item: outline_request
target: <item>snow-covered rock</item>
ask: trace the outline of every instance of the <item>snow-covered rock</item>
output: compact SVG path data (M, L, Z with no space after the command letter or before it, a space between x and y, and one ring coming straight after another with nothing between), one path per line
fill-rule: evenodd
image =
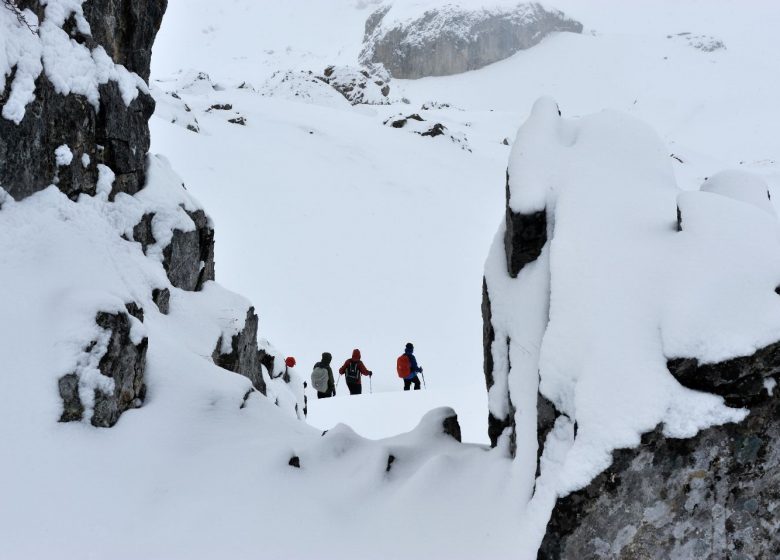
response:
M321 79L340 93L353 105L363 104L382 105L389 103L390 85L390 75L382 64L369 64L360 68L348 66L328 66L323 72Z
M486 368L493 444L505 450L529 476L538 471L534 500L556 506L541 553L544 558L699 556L703 543L715 543L714 557L726 556L752 524L739 513L745 499L759 518L775 508L777 493L762 494L776 474L777 420L767 421L747 457L733 442L742 440L762 423L741 424L749 410L734 407L754 406L763 419L773 418L768 387L780 374L780 301L774 291L780 277L780 225L774 212L767 212L765 184L744 174L715 175L701 192L679 190L666 149L654 132L627 115L608 111L578 119L564 119L553 100L542 98L516 136L508 169L506 218L497 235L486 266L483 308ZM752 535L749 557L772 557L771 538ZM756 471L757 454L762 447L771 456L766 470ZM686 522L694 503L704 509ZM681 217L681 228L675 227L675 206ZM691 484L703 491L691 498ZM701 536L720 524L711 538ZM727 498L740 488L740 499Z
M408 5L384 4L367 19L361 61L365 63L382 63L394 78L415 78L450 75L477 69L506 58L520 50L532 47L550 33L562 31L582 32L582 25L557 10L548 10L537 3L487 2L480 6L461 1L447 4L424 2Z
M416 134L423 137L432 138L436 138L440 137L449 139L453 143L459 146L464 150L471 151L465 134L458 131L453 131L443 124L439 122L434 122L426 120L418 113L414 113L408 114L402 113L391 117L384 121L384 125L395 129L399 129Z

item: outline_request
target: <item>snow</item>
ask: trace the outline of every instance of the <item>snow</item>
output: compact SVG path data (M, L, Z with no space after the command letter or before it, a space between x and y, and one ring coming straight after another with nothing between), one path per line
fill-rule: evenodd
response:
M709 193L679 192L674 178L671 161L660 139L647 126L624 114L608 111L576 119L562 119L553 100L543 99L536 103L513 146L509 171L510 202L513 210L528 212L546 208L550 216L549 239L550 309L539 358L540 391L578 425L577 435L563 465L558 490L561 495L580 488L611 463L611 450L637 445L641 434L663 422L667 435L690 437L707 426L744 419L746 412L727 408L719 398L684 389L667 372L666 357L695 357L707 363L750 354L758 347L780 339L780 305L772 287L780 275L780 227L775 217ZM676 202L683 216L681 234L673 226ZM511 319L525 325L528 319L520 307Z
M19 203L0 193L0 311L5 375L0 375L0 439L5 445L0 481L0 557L97 557L138 558L282 557L397 558L465 557L532 558L558 494L582 485L607 463L610 448L635 445L640 433L662 423L668 436L685 437L706 426L743 417L716 398L683 389L665 370L666 358L692 356L708 362L743 354L780 337L775 286L780 283L774 203L780 183L776 70L780 60L772 3L688 2L557 1L554 6L586 24L587 34L559 34L502 62L459 76L392 82L391 106L351 106L329 86L309 85L306 77L331 65L355 66L362 46L365 19L379 4L353 0L326 2L171 0L154 52L152 92L158 103L152 126L153 153L148 160L148 186L134 196L120 194L110 203L111 169L99 167L99 196L70 201L52 187ZM82 92L93 102L97 84L118 79L126 104L144 85L112 64L104 52L74 45L57 24L64 12L79 14L81 1L51 1L37 35L0 9L0 89L9 91L2 117L18 123L34 96L34 80L45 70L60 91ZM58 377L78 370L86 405L95 386L107 382L94 368L104 335L93 322L97 310L121 311L129 300L144 305L145 323L133 321L133 338L149 337L147 401L107 431L83 423L59 424ZM215 221L218 280L196 294L173 289L159 263L172 230L194 228L187 212L204 208ZM312 367L324 350L342 362L357 345L374 373L372 393L328 399L309 399L308 426L293 412ZM513 209L553 212L553 242L513 280L502 262L505 174L509 160ZM213 366L211 353L240 329L251 305L260 317L260 346L277 356L274 372L264 371L269 395L249 394L249 380ZM497 340L510 336L512 346L495 344L496 384L486 396L482 368L480 288L484 269L491 294ZM508 437L493 451L485 450L487 410L508 414L507 390L516 408L518 456L507 460ZM468 138L469 149L383 125L390 117L416 113ZM565 411L545 442L540 478L536 479L536 401L538 389ZM421 392L403 392L393 366L406 341L413 341L428 384ZM452 407L459 415L466 446L437 433L444 410L425 415L433 407ZM149 212L157 244L143 254L139 244L121 240ZM392 18L411 17L434 2L396 2ZM157 313L150 291L171 288L171 314ZM292 387L281 381L283 355L296 356ZM695 41L722 41L728 48L708 52L689 46L687 31ZM501 143L526 122L512 149ZM725 169L748 171L757 177L715 174ZM683 231L676 232L676 207L680 207ZM292 455L300 457L301 470L287 465ZM227 122L245 116L246 127Z
M776 212L771 202L768 185L761 177L739 170L724 170L707 179L701 187L701 191L715 193L751 204L765 211L771 215L776 217Z
M62 145L55 149L55 162L58 167L69 166L73 159L73 154L68 145Z
M5 48L0 49L0 90L5 87L6 77L15 71L8 100L3 104L2 117L19 124L24 117L27 105L35 99L35 81L43 71L57 93L64 95L72 93L85 96L95 109L99 109L99 86L110 81L116 82L125 105L129 105L137 96L139 91L148 92L147 87L142 79L122 66L114 63L101 45L91 50L68 35L63 26L68 18L73 17L78 32L86 36L92 35L89 26L84 17L82 7L83 0L40 0L45 7L43 20L38 24L36 16L29 10L24 10L25 18L34 31L20 23L10 9L0 10L0 30Z

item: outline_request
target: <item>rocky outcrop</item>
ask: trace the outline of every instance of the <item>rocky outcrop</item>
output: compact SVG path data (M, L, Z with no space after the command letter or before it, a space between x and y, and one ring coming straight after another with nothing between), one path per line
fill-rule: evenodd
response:
M504 9L471 9L451 4L426 11L415 19L408 21L392 21L392 7L385 6L374 12L367 20L361 62L366 63L382 63L394 78L415 78L450 75L477 69L506 58L521 50L534 46L550 33L562 31L581 33L582 25L556 10L548 10L536 3L527 3Z
M174 230L171 242L163 251L163 264L169 279L174 286L188 291L199 291L206 282L215 278L214 249L214 232L205 213L201 210L187 213L195 224L195 230L186 232L179 230Z
M201 210L186 213L193 222L195 227L190 231L174 229L170 243L163 250L163 266L172 285L179 288L190 291L199 291L207 281L215 279L214 245L214 231L206 214ZM140 221L133 229L133 239L141 244L145 253L150 245L154 245L157 241L154 236L152 225L154 214L145 214Z
M348 66L328 66L318 78L332 87L346 98L352 105L365 104L389 104L390 82L390 76L386 69L380 64L370 64L362 68L356 68Z
M94 340L84 352L89 355L99 348L102 353L96 366L101 374L112 381L108 383L94 383L84 386L79 371L65 375L59 381L59 390L63 403L63 411L60 421L82 421L85 409L80 396L80 390L91 390L95 396L90 421L96 427L112 427L124 411L141 406L145 398L146 388L144 379L148 341L146 337L135 343L131 334L131 312L143 318L139 305L131 303L129 312L113 313L99 312L96 317L96 323L105 333L105 339ZM113 389L107 390L107 386Z
M223 337L218 340L212 355L213 362L220 367L247 377L256 389L266 395L266 386L263 378L257 338L259 320L253 307L248 310L244 326L238 333L232 336L229 352L223 354Z
M154 111L154 102L150 95L142 91L127 106L116 82L110 81L99 86L99 99L97 107L84 95L59 95L43 71L35 82L35 99L27 105L24 117L18 124L6 118L0 118L0 174L0 183L13 198L19 200L53 184L74 200L81 193L95 195L99 178L99 164L107 166L115 175L111 195L121 192L133 194L143 187L145 180L145 159L149 146L148 120ZM116 62L148 80L152 42L159 28L167 0L87 0L83 6L84 16L91 29L91 35L83 34L70 18L63 27L73 40L91 50L101 45ZM38 0L18 0L20 9L31 9L42 21L45 8ZM66 145L73 156L67 164L57 161L54 150ZM0 106L4 105L10 96L9 79L5 91L0 92Z
M628 560L647 558L694 558L700 560L780 558L777 510L780 505L780 398L766 395L753 409L745 421L706 429L690 439L667 439L660 428L643 436L640 447L615 451L612 465L585 488L558 500L538 556L542 559L595 559Z
M539 554L540 559L578 559L695 558L704 560L727 559L780 558L780 541L775 536L780 525L774 512L780 505L780 421L780 397L774 392L780 372L780 342L757 350L753 355L711 364L700 364L694 359L675 359L668 362L669 371L682 383L694 389L719 394L734 406L750 406L750 415L742 422L709 428L688 439L665 438L661 427L643 436L639 448L614 451L612 465L584 488L558 500Z
M767 397L769 387L774 387L774 380L780 373L780 342L758 349L752 356L740 357L713 364L701 364L694 358L680 358L667 361L667 366L669 370L681 384L693 389L710 392L723 396L728 405L738 407L749 406Z
M510 207L509 176L507 172L504 248L506 260L506 270L510 277L516 278L522 268L539 258L548 238L546 210L528 214L516 213ZM483 277L482 304L483 330L483 365L488 393L494 387L494 363L492 351L496 339L490 295L486 280ZM493 448L497 445L499 437L506 433L509 439L509 456L514 456L517 447L515 421L516 408L509 394L505 397L508 402L506 414L500 416L490 410L488 420L488 432ZM555 420L556 414L554 407L543 396L539 395L538 437L540 442L539 453L541 453L542 445ZM507 348L506 355L510 355L511 338L507 338L504 342Z
M506 212L506 229L504 241L507 260L508 270L511 277L516 278L522 268L539 257L547 240L547 223L546 210L526 214L513 212L507 203ZM509 200L509 179L507 175L507 200Z

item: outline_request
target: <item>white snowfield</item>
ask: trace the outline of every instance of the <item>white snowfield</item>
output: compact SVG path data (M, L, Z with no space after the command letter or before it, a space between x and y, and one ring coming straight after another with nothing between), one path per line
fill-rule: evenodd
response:
M780 42L772 23L779 9L770 2L641 2L560 0L553 5L585 24L584 35L561 34L495 65L459 76L391 82L391 106L352 106L319 84L293 89L303 72L357 63L366 18L379 4L368 0L234 0L172 0L153 54L152 92L159 101L152 127L153 152L148 185L135 196L106 201L113 172L103 169L98 196L71 201L52 187L18 203L0 195L0 558L326 558L534 558L556 496L584 484L607 465L612 448L635 445L641 433L663 423L668 436L687 437L702 427L743 417L716 398L681 388L665 370L665 358L693 355L708 362L742 354L780 338L775 287L780 281L778 226L774 210L780 184L777 88ZM129 300L144 305L145 323L133 321L133 337L149 337L146 402L107 430L84 423L59 424L58 377L78 369L88 418L93 388L105 381L85 346L102 335L93 322L97 311L121 311ZM337 398L310 402L308 424L294 417L298 394L268 377L269 398L253 392L241 409L250 382L211 363L215 343L239 329L251 304L259 311L261 345L298 358L297 379L306 379L322 351L330 351L337 369L357 346L374 376L361 397L348 397L342 380ZM83 52L53 31L50 46L17 31L0 6L0 86L17 67L2 117L19 122L41 71L66 91L90 95L104 79L119 79L129 99L140 85L92 51ZM203 207L215 221L217 280L199 294L172 289L170 315L157 313L150 290L170 285L159 262L161 244L144 255L139 245L121 239L145 212L155 210L154 237L163 242L174 227L192 228L184 210ZM552 242L514 281L504 273L502 221L508 161L513 208L550 210ZM496 329L513 336L512 356L494 351L496 366L505 368L489 397L484 390L480 290L483 271L489 278ZM518 457L510 462L504 448L487 450L487 410L504 411L507 387L517 408ZM432 139L382 125L390 116L415 113L467 138L470 153L443 136ZM537 389L566 413L547 440L540 479L535 480ZM407 340L413 342L428 385L424 391L403 394L393 367ZM453 407L463 426L464 445L439 432L448 408ZM725 48L704 52L678 37L688 31L722 40ZM398 15L434 4L397 1ZM78 0L48 0L48 9L82 5ZM63 150L51 156L66 165L82 165ZM59 60L41 54L48 47L70 58ZM492 7L496 0L460 3Z

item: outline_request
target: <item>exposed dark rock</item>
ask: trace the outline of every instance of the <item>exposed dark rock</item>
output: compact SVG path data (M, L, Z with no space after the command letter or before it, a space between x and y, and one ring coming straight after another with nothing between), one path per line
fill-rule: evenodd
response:
M448 75L474 70L506 58L520 50L533 46L550 33L559 31L582 32L582 25L556 10L549 11L535 3L527 3L505 10L470 10L454 6L445 6L427 11L414 21L407 23L384 23L389 8L383 5L367 19L361 63L382 63L394 78L415 78Z
M0 182L14 199L19 200L53 184L73 200L80 194L95 194L98 175L97 164L105 164L115 173L112 196L118 192L136 193L145 183L145 158L149 145L148 120L154 111L154 102L148 94L140 92L128 107L124 103L115 82L99 86L100 98L98 111L83 96L72 94L64 96L56 93L44 72L36 81L35 99L26 108L25 116L18 125L6 119L0 119ZM91 49L101 45L114 60L148 80L152 42L157 32L167 3L163 0L87 0L83 5L84 14L91 27L92 37L83 36L69 23L73 38ZM70 165L58 167L54 157L54 149L66 144L74 155ZM34 0L18 0L18 7L31 9L42 19L44 6ZM86 167L82 161L84 155L90 158ZM5 95L0 92L0 106L5 100Z
M461 429L458 420L457 414L454 414L445 418L442 423L443 431L445 434L450 436L456 440L456 441L461 442Z
M59 392L63 402L63 411L60 418L60 422L78 421L82 419L84 410L79 394L79 377L74 373L66 375L59 379Z
M99 312L96 317L97 325L109 332L107 347L98 364L99 372L113 380L114 388L110 394L99 388L94 388L94 407L91 422L96 427L112 427L124 411L141 406L145 398L146 388L144 379L148 341L145 337L137 345L130 338L131 322L129 313L111 313ZM82 419L84 410L79 393L79 374L75 372L63 376L59 381L59 391L63 401L63 412L59 421L78 421ZM141 308L135 303L129 303L128 309L138 312ZM96 345L94 341L85 351L92 352Z
M300 463L300 459L298 456L295 456L291 457L288 463L288 465L293 467L296 468L301 468Z
M141 322L145 321L144 320L144 312L143 308L138 305L138 304L134 302L130 302L125 305L126 309L129 314L137 319Z
M430 129L426 131L421 133L421 137L422 136L436 137L445 134L446 127L440 123L435 123Z
M211 105L207 111L218 110L232 110L233 107L232 104L226 104L228 103L224 104L217 104Z
M681 384L692 389L719 394L731 406L738 407L749 406L767 397L768 393L764 383L770 378L777 378L780 374L780 341L758 350L754 354L711 364L701 364L694 358L681 358L669 360L667 364L668 369Z
M540 473L540 459L543 452L545 442L549 434L552 430L556 421L561 414L552 403L539 392L537 398L537 477Z
M242 116L239 116L234 118L228 119L228 122L231 123L240 125L245 126L247 121L246 122L246 118Z
M494 384L494 375L493 377L494 363L492 353L492 348L495 338L495 331L492 322L492 312L490 299L486 281L483 277L482 305L483 329L483 365L487 391L489 392ZM513 433L515 428L514 419L514 409L510 403L510 411L505 418L496 417L491 410L489 411L488 420L488 433L491 443L491 447L495 447L501 434L509 427ZM506 342L507 346L511 343L508 339Z
M214 232L205 213L201 210L187 213L195 224L195 230L186 232L179 230L174 230L171 242L163 251L163 265L169 279L174 286L189 291L200 291L206 282L215 278L214 259Z
M595 559L694 558L700 560L780 558L780 541L777 537L777 512L780 505L780 425L780 399L775 397L758 403L744 422L705 429L693 438L683 440L664 437L660 428L643 436L639 448L614 451L612 465L585 488L558 500L538 556L542 559Z
M317 79L327 83L347 99L351 105L365 104L375 104L382 105L389 104L390 82L390 75L382 65L376 64L368 64L362 68L357 68L350 66L328 66Z
M396 459L394 455L390 454L388 457L386 468L386 472L390 472L392 465Z
M404 118L402 119L398 119L391 122L391 126L394 128L403 128L406 124L408 119Z
M264 350L260 349L258 352L258 360L261 365L265 367L270 377L273 377L273 375L275 364L275 355L268 353Z
M140 222L133 227L133 240L140 243L144 252L146 252L147 248L155 243L156 243L152 229L152 221L154 217L153 213L144 214Z
M148 341L145 337L137 346L130 338L131 323L128 315L123 313L113 314L101 312L96 316L96 324L111 333L106 352L101 359L98 367L102 374L114 379L114 391L108 395L99 389L95 389L95 399L94 410L91 422L96 427L112 427L124 411L141 406L145 397L146 388L144 379Z
M244 395L241 404L239 408L244 409L250 396L255 390L254 388L250 388Z
M220 367L247 377L255 388L263 394L266 395L266 388L262 373L257 344L258 318L253 307L248 310L243 329L232 337L230 353L222 353L222 337L218 340L212 355L214 363Z
M543 248L547 241L547 223L546 210L525 214L513 212L507 203L506 217L505 247L509 273L514 279L524 266L536 260L541 254ZM507 201L509 201L509 177L507 173Z
M154 289L152 293L152 298L159 310L163 315L167 315L169 313L170 305L170 291L167 287L162 289Z

